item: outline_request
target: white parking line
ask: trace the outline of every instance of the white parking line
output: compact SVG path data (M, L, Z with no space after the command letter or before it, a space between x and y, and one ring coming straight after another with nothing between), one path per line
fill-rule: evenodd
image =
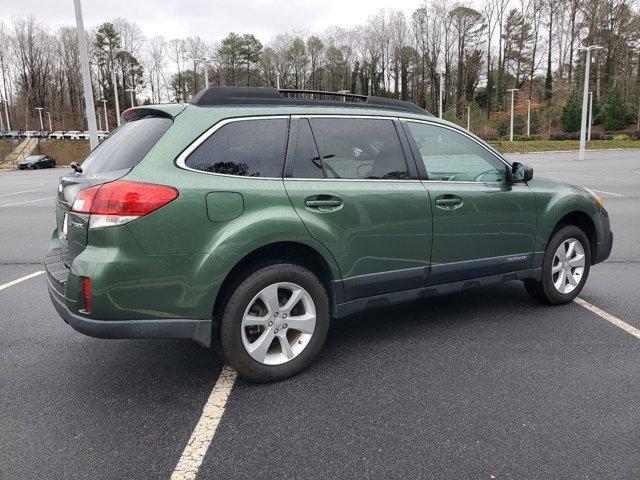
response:
M574 298L574 302L578 304L616 326L621 329L640 339L640 330L636 328L614 316L608 313L578 297Z
M38 191L53 190L52 186L48 188L43 188L39 189L27 190L15 192L0 194L0 197L5 196L15 195L20 194L34 192Z
M38 271L31 274L25 276L4 284L0 286L0 291L24 281L40 275L44 273L44 271Z
M236 372L228 366L224 366L203 410L202 414L171 476L171 480L194 480L197 474L225 410L226 403L236 379Z
M624 197L624 195L611 192L604 191L595 189L590 189L594 191L594 192L601 193L616 196L620 197Z
M52 197L48 197L32 200L7 204L0 205L0 208L5 207L30 203L46 200L52 199L56 198L53 195Z

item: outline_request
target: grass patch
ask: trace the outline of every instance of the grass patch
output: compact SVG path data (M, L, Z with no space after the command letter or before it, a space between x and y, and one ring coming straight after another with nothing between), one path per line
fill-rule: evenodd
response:
M552 140L546 141L542 140L540 141L502 141L501 145L496 142L489 142L494 148L503 153L522 153L552 151L575 151L579 150L579 140ZM595 150L600 149L628 148L640 148L640 141L636 140L596 140L588 142L587 149Z

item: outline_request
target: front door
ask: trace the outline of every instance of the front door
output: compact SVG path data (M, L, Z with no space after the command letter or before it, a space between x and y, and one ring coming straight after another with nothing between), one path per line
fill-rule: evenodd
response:
M406 126L414 147L422 160L426 175L425 185L429 191L433 214L433 224L432 269L429 284L438 284L531 268L536 231L536 208L535 195L525 183L516 184L506 181L506 163L496 155L472 137L450 127L427 122L407 121Z
M311 117L298 119L294 124L285 181L286 190L296 211L312 236L323 244L330 250L339 266L343 279L345 301L424 286L427 278L431 248L431 209L426 190L419 180L406 140L402 143L399 135L400 123L390 118L336 117Z

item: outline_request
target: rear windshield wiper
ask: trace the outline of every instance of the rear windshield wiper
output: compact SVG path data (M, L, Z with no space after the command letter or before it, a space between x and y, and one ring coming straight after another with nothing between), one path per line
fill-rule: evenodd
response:
M70 167L77 173L82 173L83 171L82 167L75 162L71 162Z

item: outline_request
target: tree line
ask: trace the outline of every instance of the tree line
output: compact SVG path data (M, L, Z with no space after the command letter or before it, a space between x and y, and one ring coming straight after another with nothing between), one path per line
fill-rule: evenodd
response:
M486 0L478 7L442 0L427 0L409 15L392 9L382 10L354 28L329 27L323 32L284 32L263 43L251 33L231 33L215 44L196 36L168 40L161 36L145 37L139 25L121 17L87 30L94 95L102 124L105 98L110 127L115 126L114 85L117 89L121 111L131 105L130 90L135 90L134 104L186 101L204 85L204 68L211 85L258 86L335 91L346 90L354 93L385 96L411 101L437 115L440 82L443 88L443 116L466 126L468 114L474 131L485 136L504 133L510 100L506 90L516 88L516 131L523 134L527 103L531 101L531 132L549 135L558 130L575 131L575 119L580 116L585 59L581 46L596 44L604 48L593 52L589 88L593 92L594 120L610 130L622 130L640 119L640 15L635 0ZM39 128L37 106L51 112L54 129L84 129L85 125L80 68L75 27L64 26L54 31L34 16L22 16L0 24L0 54L1 96L7 100L13 129Z

